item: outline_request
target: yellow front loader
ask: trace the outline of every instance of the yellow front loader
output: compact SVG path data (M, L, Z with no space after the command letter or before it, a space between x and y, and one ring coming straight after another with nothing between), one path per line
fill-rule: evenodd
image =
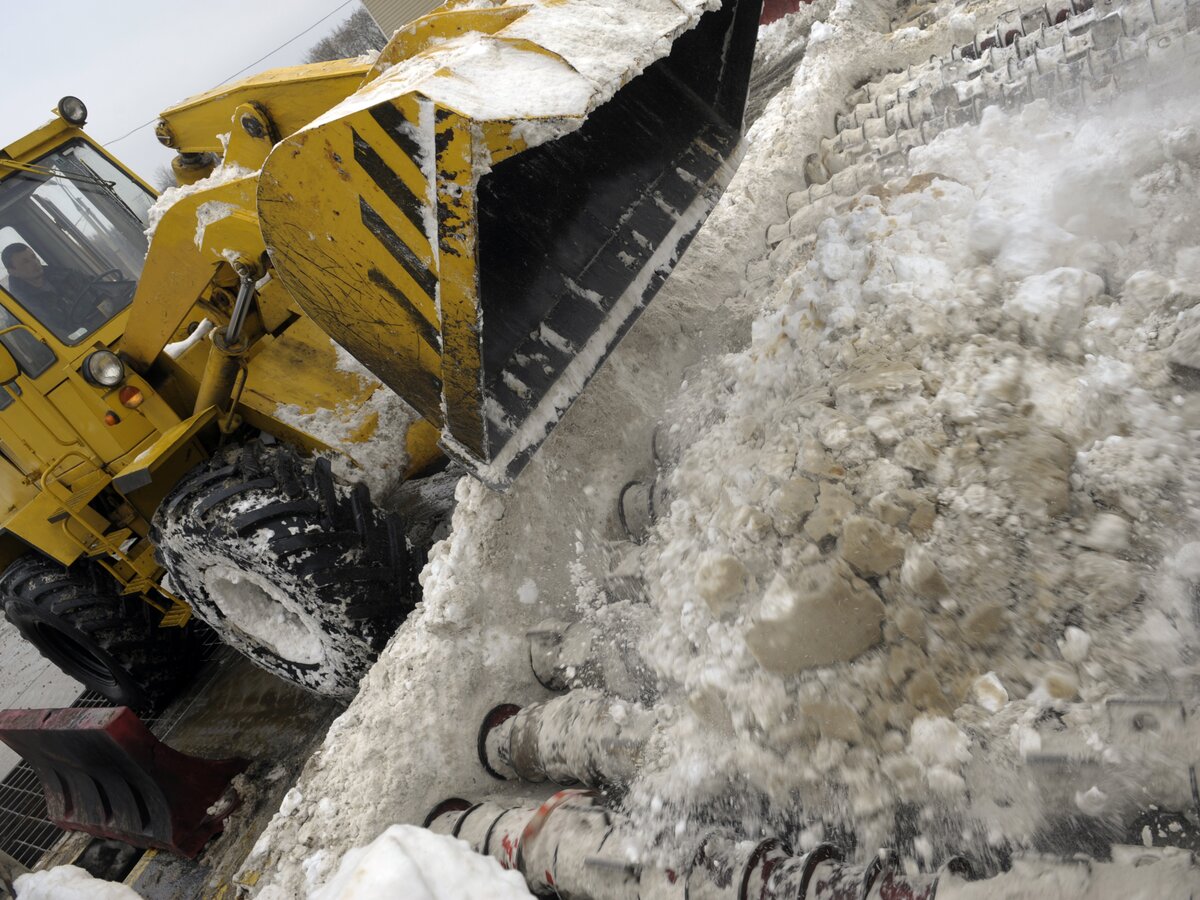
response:
M446 455L489 484L502 487L514 478L667 276L721 193L735 166L761 0L533 0L521 3L449 3L397 33L375 62L346 61L269 71L165 110L156 130L182 185L160 198L84 133L85 107L65 97L51 123L0 151L0 507L0 596L9 620L65 670L119 702L152 706L187 668L196 618L270 671L320 693L346 696L419 596L416 578L430 537L429 512L380 495L389 476L448 480Z

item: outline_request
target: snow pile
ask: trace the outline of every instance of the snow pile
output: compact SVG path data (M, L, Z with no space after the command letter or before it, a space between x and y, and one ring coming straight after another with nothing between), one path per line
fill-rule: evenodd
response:
M518 545L486 529L504 517L503 502L481 485L466 478L459 483L452 538L435 546L422 579L426 597L419 612L411 614L363 683L358 698L332 726L321 749L312 757L298 786L253 850L244 867L252 871L277 870L258 896L270 900L304 896L331 879L341 855L351 847L368 844L393 822L417 822L448 793L481 795L495 785L479 767L473 739L464 739L465 730L474 729L498 694L520 695L528 676L510 661L520 653L522 630L532 624L532 612L521 613L514 584L511 595L487 575L495 558L521 559ZM477 613L478 592L493 591L490 615ZM452 789L440 782L445 773L462 774Z
M312 895L313 900L375 900L382 897L403 897L409 900L469 900L486 897L496 900L518 900L531 897L520 873L502 870L497 860L474 853L465 841L432 833L417 826L395 825L388 829L369 845L346 852L336 873L326 886Z
M14 882L17 900L140 900L139 894L123 885L94 878L86 871L78 867L68 865L18 876Z
M1155 861L1145 860L1123 853L1115 854L1113 862L1090 862L1086 864L1059 864L1017 860L1011 871L985 881L964 882L952 877L945 877L939 881L937 896L940 900L1045 900L1049 898L1073 898L1084 900L1156 900L1160 898L1181 898L1193 896L1196 882L1195 868L1183 851Z
M396 393L384 385L341 346L334 344L338 370L356 375L364 386L372 384L378 385L365 402L307 411L295 404L280 404L274 411L275 418L318 440L335 451L330 457L335 475L347 481L361 480L367 484L374 499L382 504L403 479L409 463L406 440L410 427L419 420L419 415Z
M746 111L746 124L751 127L762 113L766 105L777 93L791 82L807 46L809 33L814 23L819 23L829 15L830 0L816 0L810 3L802 4L797 11L759 28Z
M526 631L547 617L598 619L614 643L636 643L659 677L658 728L625 804L648 843L687 853L712 825L781 836L798 848L854 830L863 857L904 831L904 854L937 862L951 851L1023 842L1039 829L1044 811L1022 761L1048 740L1046 723L1068 724L1107 755L1100 703L1111 694L1183 692L1196 636L1189 606L1200 555L1194 442L1200 411L1191 378L1200 237L1194 206L1196 104L1157 96L1080 120L1036 105L1012 116L990 113L982 129L949 132L913 156L915 179L881 188L823 226L814 241L790 240L751 265L810 151L852 89L882 68L903 68L975 30L970 16L952 16L921 32L884 33L897 9L879 1L810 6L807 52L794 80L756 122L739 174L665 287L507 495L462 481L450 539L435 547L423 577L424 603L395 636L247 862L267 900L306 895L331 881L340 856L397 822L417 823L445 797L545 796L546 790L488 779L475 756L478 724L494 704L544 699L530 674ZM671 507L649 543L624 561L646 583L652 627L621 632L603 578L613 562L613 501L621 485L649 469L650 432L691 364L713 349L745 346L690 376L663 432ZM1094 889L1055 875L1064 891ZM1080 805L1094 811L1102 804L1085 789Z
M813 243L785 245L773 260L775 275L759 287L768 307L754 324L751 346L698 377L680 399L669 439L678 448L669 515L653 537L646 574L660 627L643 641L644 656L673 689L662 702L677 714L628 802L649 834L694 836L715 815L803 841L849 828L866 848L894 842L900 816L915 817L909 839L926 856L1031 840L1050 814L1023 763L1051 709L1100 753L1121 754L1103 738L1103 700L1117 695L1191 696L1197 630L1185 570L1200 553L1199 395L1171 354L1188 335L1200 292L1191 264L1200 236L1194 199L1200 112L1192 98L1141 97L1081 119L1036 102L1013 116L989 109L980 127L950 131L909 158L916 178L861 197L851 211L823 222Z
M233 164L222 164L215 167L209 175L191 184L169 187L160 194L148 212L148 226L144 233L151 242L155 232L162 219L173 206L185 199L222 185L255 175L255 171ZM228 204L216 203L204 203L197 208L195 241L197 248L201 246L205 227L229 215ZM207 206L207 212L201 212Z
M778 61L785 59L798 63L798 58L794 58L795 51L807 43L807 35L818 12L826 16L828 12L827 5L804 4L798 11L778 19L771 23L760 27L755 50L755 65L772 69Z

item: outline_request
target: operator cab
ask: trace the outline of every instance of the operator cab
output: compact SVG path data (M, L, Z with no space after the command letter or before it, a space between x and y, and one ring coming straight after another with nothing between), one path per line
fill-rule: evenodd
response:
M66 346L78 345L128 307L134 295L149 242L145 233L154 196L82 138L76 138L27 163L0 163L0 249L0 285L7 296L1 299L11 309L0 309L0 329L20 324L13 312L21 309ZM43 359L48 349L22 329L0 337L32 376L51 362Z

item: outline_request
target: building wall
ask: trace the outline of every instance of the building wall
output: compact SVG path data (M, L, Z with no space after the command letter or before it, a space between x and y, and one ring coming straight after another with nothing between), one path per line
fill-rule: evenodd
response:
M440 6L443 0L362 0L363 4L382 31L389 39L395 31L419 16Z

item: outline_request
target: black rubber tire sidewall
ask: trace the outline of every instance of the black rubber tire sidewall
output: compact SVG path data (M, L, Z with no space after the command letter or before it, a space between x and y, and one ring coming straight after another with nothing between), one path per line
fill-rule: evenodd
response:
M197 629L163 629L158 626L155 613L141 597L120 595L111 576L97 568L94 562L80 561L68 568L35 553L15 560L0 576L0 590L6 618L41 654L68 675L115 703L143 711L159 708L192 670L198 657Z
M253 443L226 451L196 469L164 501L154 522L160 560L170 574L173 586L198 616L226 643L278 677L321 695L344 699L353 696L363 675L419 597L413 570L379 549L389 526L384 516L370 506L357 524L366 533L355 536L345 522L351 491L340 483L323 495L315 486L317 461L303 458L288 446ZM282 655L233 621L211 593L203 571L218 564L269 582L287 594L291 611L310 622L310 632L321 634L324 656L318 663L299 662ZM285 478L304 486L302 498L316 501L320 510L282 517L249 532L235 533L231 523L237 504L252 501L260 511L291 501L282 483ZM328 544L310 554L274 552L292 528ZM219 492L263 478L282 473L274 485L237 493L205 509L203 504ZM234 472L211 482L211 474L232 466ZM393 522L393 534L403 541L403 528ZM340 528L329 521L335 514L344 517ZM369 498L360 489L359 504L369 505ZM355 615L354 609L375 609L371 614ZM248 549L257 542L257 554Z
M23 601L10 599L5 604L5 617L17 629L25 640L34 645L45 658L53 663L66 674L79 681L88 689L101 694L115 703L133 708L145 708L151 702L147 692L135 682L115 658L88 635L76 629L66 620ZM79 646L107 669L111 683L97 680L87 665L69 654L66 646L46 640L46 629L56 632L64 639Z
M221 541L218 545L226 565L252 575L270 575L279 588L290 591L295 605L320 628L326 640L323 645L324 657L319 664L307 664L294 661L273 651L232 622L203 582L188 577L179 563L179 555L174 549L163 551L173 582L192 608L194 613L220 636L222 641L268 671L285 680L322 695L345 698L355 693L358 682L377 656L377 649L329 614L329 598L311 584L282 572L264 572L259 561L247 557L235 542Z

